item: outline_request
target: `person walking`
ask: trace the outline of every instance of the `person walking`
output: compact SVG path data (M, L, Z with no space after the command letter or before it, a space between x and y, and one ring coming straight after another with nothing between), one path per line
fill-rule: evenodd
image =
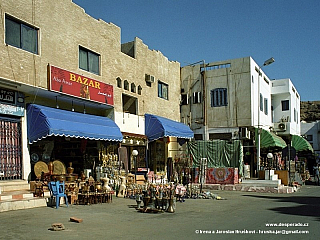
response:
M320 185L319 178L319 167L316 163L313 168L314 176L314 180L316 185Z

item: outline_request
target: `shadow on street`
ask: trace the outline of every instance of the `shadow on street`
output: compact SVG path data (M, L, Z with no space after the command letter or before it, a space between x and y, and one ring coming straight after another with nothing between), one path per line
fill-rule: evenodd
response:
M320 197L308 196L271 196L251 195L244 195L242 196L248 197L252 197L256 198L273 200L279 202L284 202L300 204L295 206L282 207L270 208L269 210L277 212L282 214L295 215L304 216L315 217L316 221L320 221ZM320 187L319 190L320 192Z

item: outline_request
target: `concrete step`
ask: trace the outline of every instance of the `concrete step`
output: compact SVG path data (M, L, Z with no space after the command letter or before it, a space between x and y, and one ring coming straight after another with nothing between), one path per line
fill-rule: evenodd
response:
M2 192L0 195L0 212L25 209L38 207L42 207L47 206L48 200L50 196L50 192L44 192L44 197L34 197L34 193L29 190L21 190L19 191L12 191Z
M244 179L241 184L245 184L253 186L272 186L277 187L281 185L281 179L273 180L256 180Z
M47 206L47 198L43 198L33 197L32 198L16 199L5 201L0 201L0 212L2 212L16 210L26 209L39 207L43 207Z
M29 185L28 181L24 180L12 180L8 181L0 181L0 194L2 194L4 192L12 191L16 191L30 189L30 185Z

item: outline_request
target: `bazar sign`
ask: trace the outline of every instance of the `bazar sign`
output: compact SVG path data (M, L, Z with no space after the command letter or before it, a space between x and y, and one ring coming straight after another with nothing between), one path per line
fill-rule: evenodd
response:
M113 105L113 86L90 78L88 78L66 70L52 66L50 66L50 90L82 98L106 104Z

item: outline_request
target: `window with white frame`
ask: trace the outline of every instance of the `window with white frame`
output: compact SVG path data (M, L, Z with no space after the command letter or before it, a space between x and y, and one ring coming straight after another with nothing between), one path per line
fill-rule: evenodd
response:
M5 43L12 46L22 49L35 54L38 54L38 29L30 25L26 24L11 17L7 15L6 14L5 21Z
M196 104L201 103L201 92L194 92L193 95L193 104Z
M100 74L100 55L91 51L80 46L79 47L79 68L98 75Z
M226 106L228 105L227 96L227 89L225 88L217 88L212 90L211 91L211 107L215 107Z
M160 81L158 81L158 97L161 98L168 100L168 85Z

